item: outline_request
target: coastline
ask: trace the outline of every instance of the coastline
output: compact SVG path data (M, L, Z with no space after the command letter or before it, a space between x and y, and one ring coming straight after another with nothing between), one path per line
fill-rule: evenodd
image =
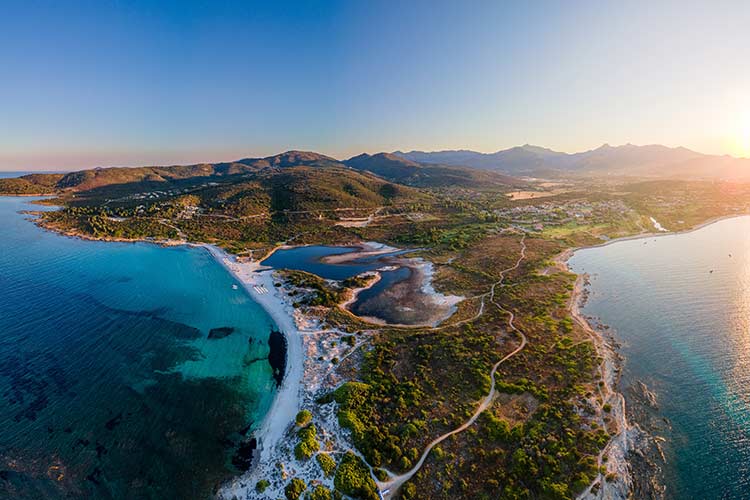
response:
M41 228L63 236L90 241L126 243L144 243L167 247L182 246L203 249L241 285L250 298L264 309L286 341L286 354L285 372L271 404L261 423L253 432L253 437L257 443L251 466L249 470L220 486L217 496L221 497L225 488L234 489L232 483L240 481L246 476L251 475L260 465L272 463L278 447L283 441L288 428L292 426L297 412L301 409L303 398L302 380L305 369L306 355L301 331L298 329L294 307L282 295L285 291L283 286L275 287L273 276L274 269L260 265L260 261L283 246L271 249L262 259L241 261L236 256L213 244L191 242L184 240L162 239L136 239L105 237L96 237L75 231L64 231L52 226L40 224L38 218L34 221ZM255 286L267 289L267 293L260 294L255 290ZM238 491L250 491L250 487L241 487Z
M301 405L300 393L305 359L302 338L296 324L294 310L281 296L281 287L275 287L271 269L262 267L257 261L239 262L236 257L215 245L205 244L187 244L203 248L238 281L250 297L266 311L286 340L286 368L280 387L278 387L272 403L261 424L253 434L257 442L257 458L261 463L270 459L274 449L283 438L287 428L291 425ZM258 293L254 287L265 288L269 292L262 294Z
M285 293L285 287L274 287L273 270L260 265L260 260L246 261L214 245L177 240L143 240L93 237L75 232L66 232L39 224L44 228L68 236L100 241L142 242L167 246L183 245L203 248L242 285L250 297L268 313L287 341L287 362L283 380L275 395L271 406L254 434L258 442L257 454L252 469L223 485L218 495L229 499L239 491L252 498L253 480L272 469L280 456L289 445L287 434L293 423L296 414L319 388L318 381L308 382L307 376L312 364L316 376L328 377L333 370L310 358L310 345L318 341L313 334L336 332L298 326L298 319L301 323L315 321L295 311ZM618 353L617 342L587 319L582 310L586 297L587 276L583 274L577 276L568 308L573 319L591 339L597 353L604 360L599 368L604 384L599 390L598 398L592 398L598 409L597 419L605 428L613 429L605 420L607 416L617 427L617 432L610 432L610 440L598 456L598 465L606 468L606 472L600 472L585 491L579 495L579 499L624 499L632 495L640 470L633 466L633 462L645 459L643 455L644 443L649 437L632 417L633 423L628 421L628 410L624 395L617 386L622 361ZM614 239L587 246L567 248L552 260L562 270L572 273L567 262L579 250L602 247L623 241L645 239L689 233L721 221L750 215L743 213L715 217L682 231L670 232L646 232ZM356 289L346 304L353 302L360 291L372 287L380 278L380 273L376 273L378 277L361 289ZM335 430L337 425L329 423L339 445L348 443ZM253 286L264 286L270 293L260 295ZM281 248L288 248L292 246L280 246L270 250L264 258ZM612 409L605 414L602 407L608 403ZM426 279L425 286L430 286L432 280ZM415 325L395 325L411 328ZM345 254L350 258L357 253Z
M565 250L554 259L555 263L564 263L576 252L580 250L605 247L617 243L627 241L651 238L658 238L691 233L721 221L742 217L750 217L750 213L739 213L714 217L688 228L678 231L673 231L669 230L660 232L644 232L632 235L612 239L595 244L578 247L572 247Z
M34 218L29 220L42 229L66 237L89 241L138 244L142 243L164 247L175 247L180 246L203 249L236 280L237 284L243 287L250 299L259 305L268 314L276 328L284 337L286 347L284 373L280 383L277 387L271 404L258 427L253 431L251 436L256 443L249 471L230 479L219 485L218 496L226 485L250 473L263 462L275 463L277 447L282 443L289 427L294 426L294 419L302 404L302 384L306 357L301 334L296 325L295 311L290 302L283 297L284 287L275 286L272 268L263 266L256 260L243 260L215 245L204 243L195 243L180 239L135 239L108 237L97 237L44 224L39 217L40 213L28 211ZM253 287L264 287L267 293L259 293Z
M629 455L636 447L635 441L640 439L641 432L638 426L628 422L625 398L618 388L622 360L615 346L605 337L603 332L594 327L585 316L581 309L585 303L587 296L588 275L582 274L577 276L569 304L569 310L572 318L591 339L597 354L602 360L599 369L601 381L598 398L594 397L590 401L598 410L597 420L602 427L610 431L611 438L597 458L597 466L605 468L606 472L600 472L586 489L577 496L577 500L624 500L630 497L633 487L633 479ZM567 250L559 256L565 259L559 261L567 272L571 272L566 261L575 253ZM609 412L604 410L605 405L609 405ZM608 426L607 418L611 419Z
M296 323L308 323L312 320L296 311L288 300L283 297L284 286L274 287L273 268L259 264L276 251L295 247L291 245L278 245L257 259L239 261L238 257L213 244L192 242L181 239L134 239L102 236L98 237L75 231L65 230L44 224L38 224L43 228L65 236L92 241L153 244L161 246L184 246L204 249L237 280L249 296L265 310L287 341L286 373L269 410L254 434L257 444L254 466L265 463L274 456L275 450L283 441L285 433L291 425L305 398L302 380L306 362L303 336L313 333L308 327L303 333ZM413 328L421 326L434 326L448 318L455 312L456 304L464 297L446 296L433 289L431 281L434 270L432 264L421 260L416 263L403 264L421 274L420 290L440 305L448 308L447 315L425 325L403 324L390 324L378 318L357 316L347 307L356 301L359 293L372 287L383 278L379 271L372 272L374 276L364 287L355 289L344 303L338 305L341 309L376 327ZM390 253L399 249L374 242L364 242L351 247L360 249L353 252L331 257L342 257L328 264L342 263L348 260ZM255 291L254 286L264 287L269 293L261 295Z
M622 360L615 340L606 337L604 332L595 325L591 324L581 310L587 299L588 275L573 273L568 264L569 259L578 251L593 248L599 248L626 241L672 236L690 233L724 220L750 216L750 214L743 213L714 217L682 231L648 232L614 239L598 244L580 247L571 247L558 254L553 260L554 266L566 272L576 274L576 280L568 306L572 318L592 340L597 353L603 360L599 368L604 385L600 389L601 404L598 408L601 420L603 404L609 404L611 408L609 415L617 426L617 430L598 457L598 465L606 467L606 474L600 473L584 491L578 496L578 500L599 500L603 499L624 500L631 496L636 486L651 488L658 499L663 490L663 486L655 483L653 479L644 477L652 466L647 455L654 439L633 419L631 409L626 404L625 396L618 386ZM657 443L656 452L661 453Z

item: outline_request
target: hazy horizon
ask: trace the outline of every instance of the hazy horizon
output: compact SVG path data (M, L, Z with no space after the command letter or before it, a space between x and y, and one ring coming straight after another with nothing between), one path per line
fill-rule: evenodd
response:
M302 150L298 148L290 148L282 151L278 151L267 154L245 154L230 158L195 160L188 160L180 162L150 163L146 162L130 164L92 165L68 168L64 167L56 168L52 167L33 169L6 169L0 168L0 172L10 173L19 172L57 173L94 168L133 168L147 166L161 166L184 165L207 163L225 163L250 158L260 158L277 155L290 151L309 151L328 156L340 161L348 160L352 156L340 157L334 156L321 151L313 150ZM560 153L573 154L591 151L606 145L614 148L628 145L637 147L648 146L662 146L670 148L677 148L685 146L675 146L660 144L635 144L631 143L619 144L604 143L589 149L578 151L561 151L538 144L525 143L489 151L480 151L463 147L442 150L432 149L418 150L414 148L407 148L390 151L362 151L353 155L365 153L370 154L419 151L428 152L458 151L462 150L485 154L490 154L521 146L529 146L546 148ZM702 154L710 154L703 152L690 149L695 153ZM726 154L737 158L746 158Z
M749 43L750 4L729 1L708 3L592 2L513 4L478 2L469 7L449 2L411 2L397 6L382 2L295 3L272 5L234 1L206 3L188 0L180 2L83 2L65 6L54 2L9 2L0 23L0 61L8 70L1 81L0 168L5 171L180 164L264 156L291 149L312 150L343 159L365 151L469 149L488 153L531 142L558 151L586 151L605 143L666 144L706 153L750 157L750 70L743 63Z

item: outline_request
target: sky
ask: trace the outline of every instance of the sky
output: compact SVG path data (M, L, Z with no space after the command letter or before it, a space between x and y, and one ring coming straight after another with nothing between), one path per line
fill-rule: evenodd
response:
M313 150L339 158L378 151L464 149L491 152L526 143L569 152L627 143L682 146L708 153L750 156L750 2L657 2L561 1L543 2L376 0L262 2L209 0L148 1L126 0L67 1L3 0L0 21L0 170L39 170L220 161L273 154L290 149Z

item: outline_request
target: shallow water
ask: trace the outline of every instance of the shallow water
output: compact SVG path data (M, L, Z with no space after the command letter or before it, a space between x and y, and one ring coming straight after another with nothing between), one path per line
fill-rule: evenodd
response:
M362 316L369 316L376 317L390 323L399 323L405 320L394 305L387 302L383 305L378 299L383 295L385 291L391 288L395 285L406 280L411 276L412 272L409 268L403 267L392 271L381 272L381 279L370 288L362 291L358 294L357 299L350 308L353 313Z
M750 216L724 220L690 233L619 242L603 247L577 251L569 263L574 272L591 274L591 297L582 311L613 327L616 338L623 343L621 351L625 358L622 385L624 390L640 379L656 392L659 415L668 419L670 426L664 425L659 433L668 439L664 446L668 462L664 466L668 498L741 499L750 496Z
M154 245L92 242L62 237L39 229L17 211L40 208L28 205L29 198L0 198L0 352L0 498L206 498L221 481L237 473L230 461L253 422L259 423L272 401L275 384L267 357L271 319L242 289L233 290L233 278L202 249L185 247L163 248ZM221 338L207 339L211 328L232 327L231 333Z

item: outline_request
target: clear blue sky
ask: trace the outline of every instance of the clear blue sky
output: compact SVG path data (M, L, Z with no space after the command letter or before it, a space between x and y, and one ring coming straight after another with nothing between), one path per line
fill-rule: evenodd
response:
M3 2L0 18L0 169L40 169L228 160L295 149L315 150L337 157L382 150L467 148L490 151L528 142L568 151L628 142L682 145L707 152L742 154L750 134L750 2L629 2L374 1L309 2L189 1L8 1Z

